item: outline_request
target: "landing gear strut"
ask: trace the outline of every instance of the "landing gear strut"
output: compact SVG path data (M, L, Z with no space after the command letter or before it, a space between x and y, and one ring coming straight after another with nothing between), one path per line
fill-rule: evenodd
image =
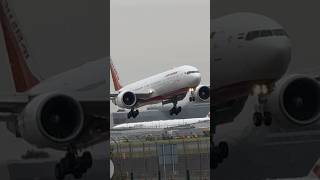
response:
M170 109L170 115L176 114L177 115L181 112L182 108L180 107L181 106L177 107L177 100L174 100L173 103L173 107L174 108Z
M137 110L131 109L129 113L127 114L127 118L130 119L131 117L136 118L138 116L139 112L139 110Z
M55 175L57 180L62 180L64 179L66 175L71 174L73 175L75 179L80 179L85 172L92 167L92 157L91 153L87 151L83 153L82 157L78 156L77 150L74 148L70 148L67 153L65 157L61 159L59 163L56 164L55 169Z
M192 88L191 93L189 98L189 102L195 102L196 100L195 93L193 89Z
M268 99L267 99L266 95L259 95L258 98L258 102L255 108L255 113L253 115L253 122L256 127L258 127L262 125L263 122L266 126L270 126L272 123L272 114L270 112L266 111L266 104Z

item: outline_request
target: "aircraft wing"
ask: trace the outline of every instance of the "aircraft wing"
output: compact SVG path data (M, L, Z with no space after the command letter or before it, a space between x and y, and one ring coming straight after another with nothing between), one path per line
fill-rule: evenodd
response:
M6 121L12 119L11 117L16 116L23 111L23 110L28 104L32 99L33 98L27 95L0 95L0 121ZM105 119L108 116L101 113L103 112L107 112L106 109L109 108L108 105L108 101L104 98L87 98L75 97L75 99L79 102L86 113L87 114L93 117L97 117Z
M152 94L154 92L151 90L147 91L134 91L133 93L136 95L137 99L143 99L141 100L149 98ZM116 98L121 92L117 92L113 93L110 93L110 99L112 100Z
M16 113L21 112L21 109L23 109L25 105L29 102L30 97L29 97L25 95L20 95L16 94L18 95L0 95L0 113Z
M181 101L182 100L186 97L187 93L183 93L181 94L176 96L177 100L177 101ZM173 99L169 98L169 99L162 101L162 105L169 104L169 103L173 103Z

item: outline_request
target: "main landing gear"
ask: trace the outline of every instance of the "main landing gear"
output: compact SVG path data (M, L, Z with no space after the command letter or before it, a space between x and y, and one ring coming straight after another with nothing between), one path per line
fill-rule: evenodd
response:
M65 157L61 159L59 163L56 164L55 169L55 175L57 180L62 180L64 179L66 175L71 174L73 175L75 179L80 179L85 172L92 167L92 157L91 153L87 151L83 153L82 157L78 156L77 150L73 148L70 148L67 153Z
M221 142L220 142L218 146L214 146L213 153L213 169L216 169L217 168L219 164L223 162L223 160L227 158L229 154L229 147L227 143L223 141Z
M170 115L176 114L177 115L181 112L182 108L180 107L181 106L177 107L177 101L176 99L173 103L173 107L174 108L170 109Z
M267 111L267 109L266 105L268 100L267 93L269 90L270 89L265 86L261 86L264 87L266 89L265 92L261 92L257 94L258 96L258 101L256 105L255 106L255 111L253 115L253 122L256 127L258 127L262 125L263 124L267 126L270 126L272 123L272 116L271 112Z
M211 161L212 164L210 165L212 169L213 170L217 168L219 164L221 164L225 158L226 159L229 155L229 147L227 142L223 141L222 141L217 145L219 146L215 146L215 144L213 140L215 132L216 132L216 124L211 121L210 124L211 128L212 126L211 137L211 145L210 152L212 160ZM213 174L211 174L212 179L213 178Z
M129 113L127 114L127 118L130 119L131 117L136 118L139 114L139 110L137 110L131 109Z

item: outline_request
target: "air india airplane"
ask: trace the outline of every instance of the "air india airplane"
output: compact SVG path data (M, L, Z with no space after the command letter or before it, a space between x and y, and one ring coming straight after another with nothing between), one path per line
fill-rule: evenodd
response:
M128 119L132 117L135 118L139 113L138 108L147 105L154 104L162 102L164 104L173 103L173 106L170 110L170 115L176 114L177 116L181 111L181 107L177 107L177 102L185 98L187 93L190 91L192 92L192 96L190 96L189 101L196 101L197 99L204 100L204 101L210 98L210 91L209 86L199 85L201 80L201 75L198 69L194 67L186 65L175 68L152 76L130 84L125 86L122 86L119 79L118 73L114 65L111 60L110 70L116 93L111 93L110 97L113 103L119 107L123 108L130 109L130 111L127 115Z

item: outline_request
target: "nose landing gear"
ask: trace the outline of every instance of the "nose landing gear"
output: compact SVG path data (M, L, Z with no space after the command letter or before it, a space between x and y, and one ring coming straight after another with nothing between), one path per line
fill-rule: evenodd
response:
M270 91L271 88L272 90L272 87L269 87L265 85L261 85L263 86L255 86L254 89L254 94L258 96L258 101L256 105L255 106L255 111L253 115L253 124L257 127L261 126L263 124L267 126L270 126L272 123L272 116L271 112L267 111L267 107L266 106L268 99L268 95Z

